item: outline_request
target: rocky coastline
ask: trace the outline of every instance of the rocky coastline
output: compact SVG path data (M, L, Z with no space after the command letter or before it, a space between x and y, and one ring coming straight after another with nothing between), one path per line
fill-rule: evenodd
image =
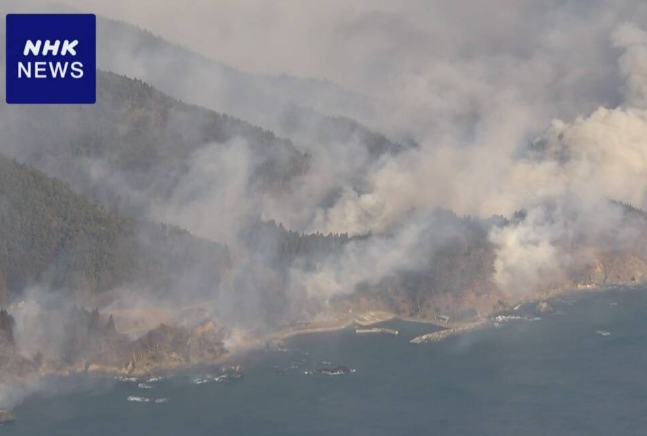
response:
M224 343L230 332L208 319L192 326L162 324L135 340L118 331L112 316L105 317L97 309L89 311L74 306L68 315L64 341L60 348L66 354L55 356L46 356L39 352L31 358L24 357L13 333L15 322L12 316L5 310L0 311L0 350L2 366L0 373L0 383L11 385L27 377L62 376L77 374L97 374L136 377L151 377L165 373L178 371L199 365L213 365L223 363L230 354Z
M211 320L206 320L191 327L162 324L133 341L119 333L111 316L106 317L97 310L89 311L77 308L70 317L73 328L67 333L72 335L75 346L68 349L72 356L66 360L47 358L39 354L30 359L23 357L17 348L13 335L14 320L6 310L0 311L0 349L4 370L0 375L0 383L9 386L29 376L67 376L77 374L94 374L108 377L150 379L201 366L210 367L230 363L247 350L262 347L279 350L285 349L284 340L295 336L335 331L354 326L355 334L362 335L368 334L397 335L397 330L376 326L389 320L396 319L433 325L442 329L413 338L409 342L413 344L436 343L458 336L494 326L498 317L513 316L515 308L532 302L536 314L549 313L553 311L549 301L571 293L598 292L619 287L619 285L604 286L586 286L550 292L539 299L518 300L515 307L489 314L467 322L442 321L429 317L404 316L384 311L369 311L334 317L327 320L297 323L265 333L253 332L236 339L236 347L231 350L225 347L225 340L232 334ZM10 411L0 410L0 424L13 422L16 418ZM321 373L346 373L337 367L338 371L321 370Z

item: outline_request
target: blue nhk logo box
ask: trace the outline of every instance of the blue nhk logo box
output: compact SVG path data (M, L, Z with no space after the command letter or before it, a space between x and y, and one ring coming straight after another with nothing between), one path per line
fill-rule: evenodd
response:
M92 14L7 14L6 19L6 102L10 104L94 104L96 100L96 16Z

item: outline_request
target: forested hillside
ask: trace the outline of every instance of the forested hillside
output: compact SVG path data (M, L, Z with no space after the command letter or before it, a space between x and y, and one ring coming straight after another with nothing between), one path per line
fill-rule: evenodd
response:
M321 233L306 234L286 229L282 224L278 224L274 221L259 221L251 223L241 231L240 239L249 251L255 254L258 260L283 273L288 268L295 266L304 269L314 268L316 264L330 256L340 256L346 244L352 241L363 241L370 237L370 234L351 237L347 234Z
M37 170L0 156L0 289L16 292L37 281L49 281L56 287L103 289L116 285L118 281L134 277L136 254L133 223L117 215L105 212L95 205L79 197L64 183L47 177Z
M169 290L184 275L191 274L193 286L217 286L220 274L229 264L227 250L220 245L192 237L188 232L173 227L149 223L141 223L107 211L74 193L66 183L51 178L33 168L0 156L0 294L6 302L8 295L18 293L31 285L42 284L57 290L88 295L108 290L127 283L140 283L159 287L158 292Z
M98 72L97 104L90 106L36 106L14 107L0 106L0 123L3 129L3 137L0 141L0 149L11 156L34 165L50 175L68 182L78 191L91 196L105 206L130 211L144 211L151 201L165 199L188 171L194 153L210 148L221 149L230 141L239 141L234 145L239 148L247 147L254 161L249 163L250 183L256 190L276 189L308 168L309 155L297 150L289 141L278 138L272 133L231 117L179 102L166 96L143 82L126 78L110 73Z

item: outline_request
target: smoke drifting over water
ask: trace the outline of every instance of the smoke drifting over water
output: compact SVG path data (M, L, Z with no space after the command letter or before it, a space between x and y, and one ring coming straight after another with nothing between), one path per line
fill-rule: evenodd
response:
M178 289L165 295L163 308L209 302L206 312L234 328L259 328L318 317L332 306L336 297L346 297L367 284L388 292L414 283L412 300L447 267L441 260L455 257L486 259L470 281L457 280L456 291L490 286L511 300L529 297L548 282L561 282L587 262L597 261L596 240L615 250L630 247L639 231L623 224L623 214L615 202L647 207L647 5L640 0L550 1L487 0L476 2L416 1L324 1L307 4L293 0L228 2L198 1L188 7L180 1L64 1L67 6L134 23L199 52L204 58L117 22L100 20L100 68L143 80L173 97L250 121L287 139L232 123L223 131L212 132L212 114L174 107L151 123L157 129L151 143L164 157L158 165L146 161L146 177L111 156L84 156L62 161L42 150L38 133L18 127L25 114L35 113L43 124L56 124L63 136L75 129L77 118L66 126L54 111L21 112L3 108L1 151L69 182L74 189L137 219L175 224L206 240L226 245L231 265L211 286L190 274L177 280ZM314 241L307 256L290 257L273 233L253 233L249 227L271 220L297 232L342 234L339 245L322 254ZM143 306L160 295L149 290L118 290L116 299L104 305L108 310ZM34 317L27 306L18 314L17 341L23 343ZM105 119L112 126L139 113L123 109ZM40 7L9 1L2 12L33 11ZM344 114L393 139L375 135L352 121L327 118ZM25 352L43 351L40 344L25 342ZM444 209L473 220L446 217ZM47 346L47 331L33 332ZM216 61L226 62L253 73L242 72ZM405 276L390 287L385 279ZM282 73L325 80L270 75ZM264 235L250 246L249 235ZM170 319L182 322L188 317L175 314ZM456 266L457 276L469 274Z

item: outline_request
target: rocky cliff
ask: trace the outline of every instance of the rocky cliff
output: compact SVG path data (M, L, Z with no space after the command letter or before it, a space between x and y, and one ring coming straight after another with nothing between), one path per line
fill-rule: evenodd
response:
M64 374L84 372L100 372L110 374L142 375L157 374L167 371L197 365L206 365L216 363L229 352L223 343L229 333L210 319L193 326L173 325L162 324L134 341L118 330L112 315L106 317L96 309L90 311L75 306L68 312L60 354L48 356L39 352L31 358L24 357L22 351L13 338L12 328L14 324L12 316L5 310L0 310L0 381L10 382L28 375Z

